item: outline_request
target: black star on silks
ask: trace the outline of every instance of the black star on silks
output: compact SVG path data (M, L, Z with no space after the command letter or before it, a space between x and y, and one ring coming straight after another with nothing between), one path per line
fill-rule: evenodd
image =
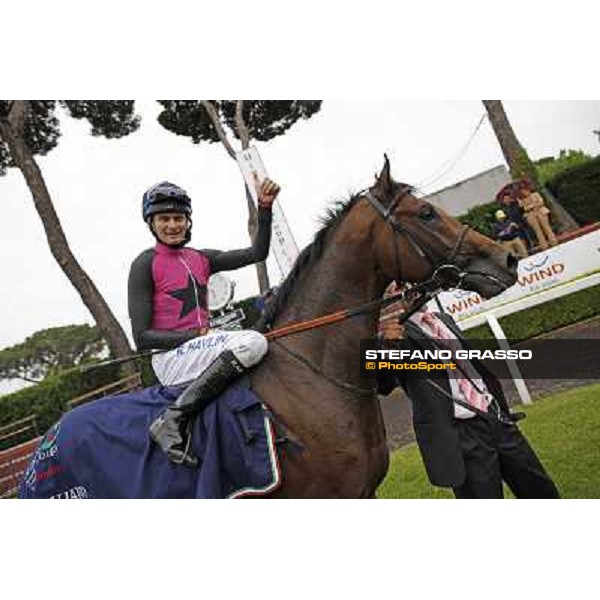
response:
M181 319L195 309L206 306L206 302L207 286L199 283L197 279L188 274L187 287L169 292L169 295L183 302L179 317ZM195 290L197 290L199 306L197 306L196 299L196 294Z

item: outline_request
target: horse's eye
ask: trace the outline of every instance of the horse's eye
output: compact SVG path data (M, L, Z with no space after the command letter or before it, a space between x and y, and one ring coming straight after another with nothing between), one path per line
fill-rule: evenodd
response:
M420 218L425 221L430 221L435 218L436 214L435 210L432 206L428 205L422 208L419 214L419 218Z

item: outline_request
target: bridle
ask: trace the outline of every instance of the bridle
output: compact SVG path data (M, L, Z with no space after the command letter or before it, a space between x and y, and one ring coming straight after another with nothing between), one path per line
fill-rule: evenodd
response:
M419 256L429 262L433 271L431 277L426 283L438 284L439 290L444 289L460 287L462 281L466 274L454 262L459 253L470 227L464 224L453 246L441 257L436 256L418 240L414 233L404 225L396 218L395 211L404 196L412 190L411 186L405 185L394 197L387 208L379 201L370 188L361 193L369 202L372 207L392 230L395 248L396 275L396 282L403 281L401 269L399 240L401 236L407 239ZM436 238L444 246L449 247L446 241L436 231L429 231L429 234Z
M360 192L357 197L365 197L378 214L392 230L395 248L396 282L402 281L400 254L400 241L401 235L406 238L420 257L426 259L430 264L433 270L431 277L427 280L413 285L412 292L420 296L400 318L400 322L405 321L433 297L436 292L453 287L459 287L466 273L453 263L459 253L469 228L468 224L463 226L456 241L446 254L440 257L435 256L428 248L421 243L412 231L399 222L394 213L402 198L411 191L413 187L406 185L394 197L387 208L378 200L370 189ZM326 374L322 369L303 356L293 351L275 338L305 330L310 323L300 324L267 333L266 335L272 339L286 352L308 367L316 374L328 380L336 386L359 395L372 395L373 389L365 389L339 380ZM331 316L338 315L337 321L375 310L396 301L401 294L395 294L387 298L382 298L351 310L342 311ZM326 317L313 320L316 327L333 322ZM444 246L448 248L449 244L433 230L431 234Z
M399 317L399 323L404 322L423 307L437 292L452 287L459 287L467 273L453 262L457 257L469 229L469 225L463 225L455 243L450 247L442 237L434 231L428 232L450 250L440 257L434 256L427 247L422 245L412 231L397 220L394 212L404 196L412 190L412 186L404 186L396 195L387 208L378 200L369 188L357 195L365 197L392 230L395 248L397 282L402 282L399 243L400 236L404 236L420 256L429 262L433 270L431 277L426 281L414 284L410 290L412 294L417 294L417 299L412 302L412 306ZM321 377L338 387L359 396L372 396L376 390L372 387L366 389L338 379L327 374L310 360L287 347L276 338L275 342L286 352ZM523 417L522 413L504 415L495 397L490 407L494 408L494 413L487 413L459 399L455 398L434 381L428 382L450 401L473 412L486 420L490 419L511 424ZM365 313L389 304L405 297L407 291L371 302L354 310L340 311L347 313L342 319ZM288 334L280 329L283 335ZM465 373L465 377L471 378Z

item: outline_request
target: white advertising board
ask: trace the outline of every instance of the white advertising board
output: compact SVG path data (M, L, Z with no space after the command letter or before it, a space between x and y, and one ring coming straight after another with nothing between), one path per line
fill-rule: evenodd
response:
M298 247L283 212L279 198L273 204L272 235L271 246L282 277L285 278L290 271L299 253ZM245 181L256 204L257 196L255 186L254 175L255 173L260 181L267 177L266 169L256 148L252 146L247 149L236 154L237 161Z
M527 302L520 302L529 296L538 298L544 292L550 291L558 286L568 288L564 284L591 275L600 270L600 229L519 261L518 268L518 282L506 291L490 300L484 300L477 293L458 290L440 293L438 298L444 310L459 322L494 309L503 308L502 314L506 315L527 307ZM595 282L596 277L588 277L590 283ZM431 309L437 310L436 303L431 303ZM557 296L555 294L543 294L549 298ZM510 310L509 306L514 306L514 311Z

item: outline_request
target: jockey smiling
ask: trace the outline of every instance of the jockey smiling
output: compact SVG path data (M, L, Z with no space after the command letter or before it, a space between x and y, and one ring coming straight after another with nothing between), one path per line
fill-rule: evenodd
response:
M268 348L267 339L261 334L251 330L214 332L208 330L207 286L210 274L236 269L265 260L268 256L271 233L272 205L279 192L279 185L266 178L258 187L258 231L252 246L245 249L227 251L191 249L186 247L191 238L191 200L183 189L168 182L158 183L143 194L142 215L157 241L155 246L142 252L131 264L128 286L128 304L133 333L138 350L157 349L166 351L153 356L152 365L160 384L167 386L188 385L175 402L150 425L150 435L172 462L190 467L197 466L197 459L190 453L191 429L195 416L224 390L229 384L264 357Z

